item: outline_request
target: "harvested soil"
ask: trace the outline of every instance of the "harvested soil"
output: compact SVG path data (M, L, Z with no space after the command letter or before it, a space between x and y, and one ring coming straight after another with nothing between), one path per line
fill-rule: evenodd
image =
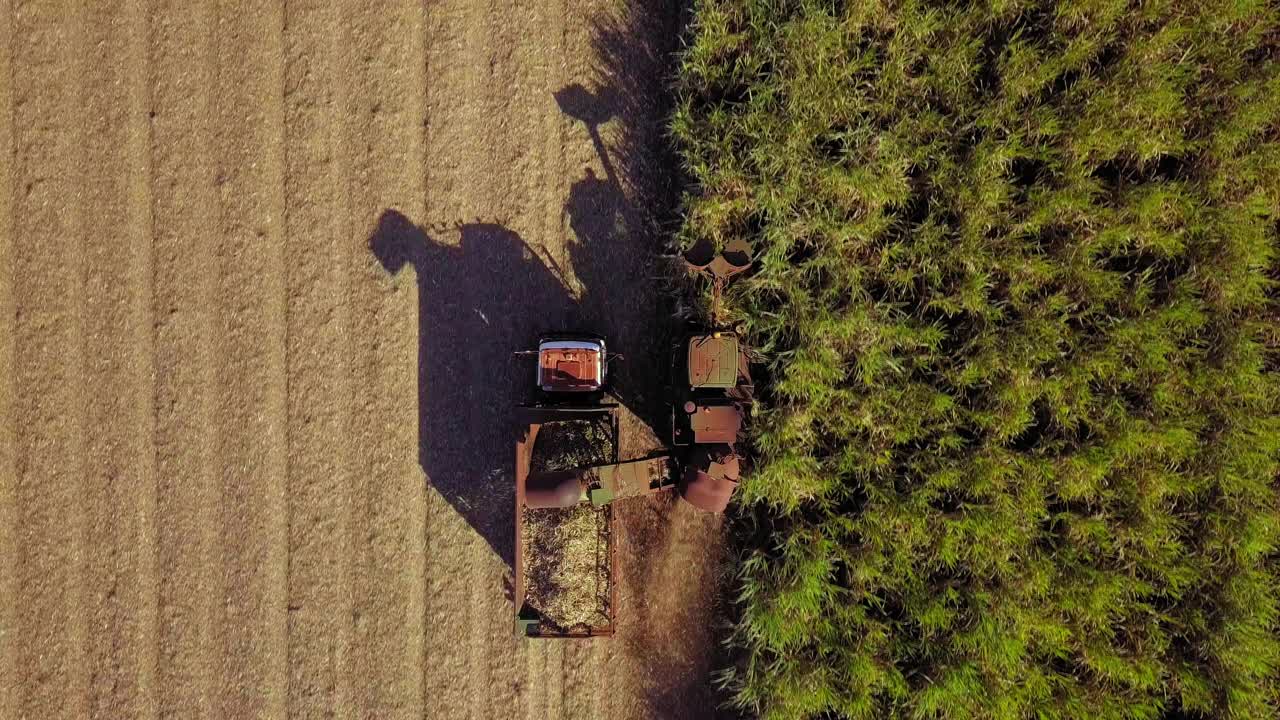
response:
M614 509L619 564L616 636L570 643L522 640L511 629L515 505L509 412L531 388L532 368L510 358L547 330L599 331L626 360L610 369L631 458L647 452L643 433L661 414L663 290L652 280L664 239L650 218L676 173L665 148L662 86L678 36L678 4L599 0L419 0L232 3L123 0L97 3L0 2L0 676L0 718L309 718L591 720L713 717L715 571L723 538L719 519L647 500ZM378 256L372 239L401 252Z

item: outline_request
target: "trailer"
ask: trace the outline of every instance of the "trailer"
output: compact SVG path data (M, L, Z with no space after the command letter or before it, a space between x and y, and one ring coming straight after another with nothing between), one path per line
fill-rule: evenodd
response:
M534 486L532 507L529 502L529 479L532 474L536 480L556 471L533 472L536 445L545 428L554 428L557 423L586 422L607 424L613 436L610 459L617 461L617 406L599 405L595 406L528 406L519 408L520 429L516 445L514 545L514 594L516 610L515 628L518 635L539 638L576 638L613 635L617 603L617 530L612 505L599 505L583 502L586 494L575 488L570 496L551 501L544 485ZM589 577L555 577L556 571L566 575L564 563L551 556L566 549L545 546L530 523L542 516L581 525L585 512L603 527L596 539L587 538L587 543L594 543L595 562ZM578 592L598 603L598 612L593 610L584 622L571 623L555 617L538 594L539 582L554 586L564 582L566 591Z

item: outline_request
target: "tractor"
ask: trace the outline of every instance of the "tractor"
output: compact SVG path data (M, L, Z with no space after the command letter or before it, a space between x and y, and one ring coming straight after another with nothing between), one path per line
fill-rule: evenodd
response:
M611 504L631 498L674 490L682 500L703 511L724 512L741 477L736 448L753 395L748 353L735 333L714 329L688 333L671 352L671 438L669 450L646 457L623 460L617 459L617 404L605 401L610 356L603 336L558 334L541 337L536 349L517 353L536 357L535 402L520 407L520 432L516 443L515 584L517 634L532 637L581 637L613 634L616 601L614 523ZM600 531L595 540L600 561L595 576L578 581L592 583L601 609L590 619L572 627L555 621L530 594L526 575L530 562L531 541L526 543L529 519L549 516L555 511L580 514L589 508L598 510ZM551 469L536 469L533 462L538 438L554 423L598 423L612 428L614 452L606 461ZM720 292L729 279L751 266L744 247L729 247L716 256L697 248L684 256L688 267L709 277L713 287L712 326L717 323ZM530 577L541 577L536 568Z

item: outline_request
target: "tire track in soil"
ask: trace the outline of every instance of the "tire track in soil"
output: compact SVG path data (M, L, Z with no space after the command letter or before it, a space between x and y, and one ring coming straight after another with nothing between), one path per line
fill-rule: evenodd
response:
M574 51L590 46L576 45L577 33L573 30L583 20L565 0L550 0L555 6L542 9L540 16L551 23L541 33L540 47L532 54L543 62L534 105L542 108L538 138L530 138L531 143L541 139L537 188L539 192L528 211L530 223L538 223L531 239L543 249L549 262L566 271L566 294L576 302L580 294L567 246L568 235L564 225L565 211L573 165L565 160L565 132L570 121L556 106L555 93L573 82ZM583 713L576 699L578 678L565 671L566 663L577 656L606 644L610 640L588 639L567 644L562 642L523 642L531 661L524 686L540 690L524 708L521 716L529 720L545 717L566 718L607 717L599 714L591 716ZM517 377L513 386L522 394L528 390Z
M18 675L19 660L16 634L18 582L16 560L18 551L17 522L17 423L14 343L16 334L14 286L14 207L15 203L14 162L16 157L14 141L14 74L11 60L13 52L13 14L10 2L0 2L0 678L0 717L18 717L22 687L14 680Z
M472 651L479 612L473 601L485 588L483 554L490 549L442 493L441 484L449 481L439 469L442 437L427 437L440 427L432 419L434 412L457 413L460 427L472 428L467 407L443 407L436 397L446 383L467 382L464 378L436 377L433 372L444 364L424 360L416 396L420 409L421 450L427 488L428 524L431 530L426 557L425 649L431 671L424 672L424 708L430 716L471 718L477 711L472 674ZM429 241L463 253L456 224L477 218L481 211L475 204L473 177L482 170L488 127L496 118L485 114L481 102L485 88L476 70L480 55L486 52L488 29L484 23L485 5L479 2L444 0L429 6L426 45L427 59L427 124L425 136L425 217L411 219L426 227ZM424 353L449 352L455 339L428 334L436 326L449 327L432 317L423 317L414 330ZM422 298L417 312L445 316L453 314L452 288L445 287L437 304ZM418 284L421 293L438 282L428 267L416 267L414 271L425 275Z
M423 6L404 0L393 4L344 5L340 66L343 123L340 142L350 244L348 257L353 389L352 578L354 589L352 671L354 704L370 718L423 717L423 669L429 660L423 654L426 515L424 481L417 465L416 384L416 297L411 270L391 280L370 251L370 238L382 213L391 207L411 218L422 217L425 58Z
M532 270L533 256L512 262L541 236L543 228L530 220L544 213L543 197L533 195L545 186L546 160L538 140L551 98L545 86L551 54L545 50L546 26L562 21L528 6L454 1L433 4L430 13L426 223L430 241L454 268L428 280L438 301L424 305L423 312L434 315L423 323L428 370L421 399L427 435L448 431L444 415L463 414L455 436L426 438L433 537L429 559L429 708L438 714L472 718L511 717L522 706L542 707L549 689L544 675L529 676L527 646L513 638L510 563L512 486L510 438L507 426L516 368L507 353L532 341L538 321L554 326L559 307L538 307L545 271ZM475 353L472 362L452 362L449 353ZM467 643L457 643L456 623L465 623ZM459 381L474 393L459 393L448 386ZM487 289L480 294L459 280L464 280Z
M285 358L286 336L286 296L283 245L283 94L282 3L265 0L251 3L219 2L215 27L216 73L214 101L218 230L214 264L207 270L216 273L215 433L217 438L214 470L220 483L219 610L215 650L221 665L217 692L221 717L284 718L287 681L287 527L285 493L287 428Z
M88 595L89 624L96 630L89 636L90 716L102 718L147 716L155 711L156 595L154 558L155 484L152 401L151 241L146 93L146 34L140 2L131 1L113 5L94 5L90 11L83 46L88 49L82 117L86 128L80 189L87 217L93 218L92 241L85 244L86 387L109 390L88 392L83 399L87 420L88 461L82 503L96 521L86 524L86 570L83 584Z
M485 2L485 17L488 34L486 46L489 73L483 93L491 117L502 118L487 145L488 161L478 166L477 195L485 201L487 213L495 213L530 248L546 240L542 223L548 202L555 204L559 199L546 197L548 168L555 167L556 158L545 156L544 136L548 114L555 110L548 86L554 54L550 53L545 40L564 20L536 5L512 5L499 0ZM472 619L475 636L484 640L472 647L471 680L475 685L472 697L481 700L474 709L473 720L515 715L520 689L537 686L541 678L520 677L528 645L514 636L512 622L514 607L503 587L513 581L508 559L494 553L482 542L477 544L480 562L471 563L483 569ZM514 454L511 433L498 408L473 406L473 426L492 428L485 443L499 451L488 464L496 470L487 478L475 480L503 484L496 495L502 497L505 509L514 507ZM505 288L505 305L518 309L501 322L518 324L505 333L506 352L533 345L537 333L551 328L537 325L562 323L554 306L540 306L536 297L525 298ZM506 368L492 377L503 388L519 388L528 378L527 362L512 363L509 356L498 358ZM501 514L507 529L514 525L511 509ZM504 168L503 173L483 172L485 167ZM502 279L494 278L493 287L502 288ZM509 401L504 413L511 418ZM529 262L544 264L534 256ZM471 382L486 382L481 376Z
M420 320L421 344L433 359L425 361L420 398L423 434L447 432L442 415L457 416L457 436L424 438L431 534L428 556L428 644L431 669L425 699L429 716L471 718L508 716L513 689L512 656L517 654L502 588L509 577L508 566L447 496L461 483L473 486L507 481L491 470L504 466L505 457L489 457L473 450L492 447L492 416L502 410L487 406L485 387L471 402L448 391L452 383L501 383L502 373L439 359L445 354L469 354L472 341L451 334L470 325L463 315L484 312L470 305L476 296L457 285L459 268L443 268L443 274L424 278L435 294L419 311L435 315ZM499 15L488 2L449 0L431 5L428 47L428 131L426 137L425 217L420 220L446 263L465 264L478 288L490 282L489 269L467 258L483 243L507 242L503 232L473 231L467 227L507 228L502 219L486 201L485 177L508 170L494 155L494 148L506 145L504 119L495 96L512 92L495 71L497 38L506 25L519 27L523 10L512 4ZM477 328L488 322L503 324L503 316L470 315ZM471 507L479 515L507 516L491 507ZM509 495L496 488L490 502L499 503ZM504 289L495 283L491 292L501 296ZM487 364L493 357L480 356L475 360ZM455 371L462 377L444 377Z
M315 718L351 715L352 597L350 554L354 546L350 531L352 398L349 352L351 309L344 304L347 288L346 268L351 242L342 234L339 180L343 177L337 154L338 111L343 105L335 55L340 40L336 7L327 0L288 3L285 16L286 254L288 261L288 379L289 655L289 716Z
M556 210L554 223L544 235L547 252L561 266L570 270L575 288L581 288L582 278L577 276L571 244L577 241L568 215L574 183L581 177L585 167L599 168L600 161L582 124L559 108L554 95L576 84L589 88L594 84L594 58L591 33L592 22L601 10L595 3L572 0L562 0L562 17L580 18L578 22L564 23L559 32L565 59L546 90L551 106L546 113L555 123L544 132L557 143L554 154L546 159L549 171L544 186L545 205ZM625 692L626 677L612 673L609 660L615 638L593 639L567 646L544 644L530 649L545 654L549 668L556 668L560 686L557 698L561 718L607 717L597 698L605 687L610 692ZM582 307L578 313L583 316L614 312L620 309ZM615 335L608 340L616 346L625 339ZM622 608L614 608L618 621L624 617ZM593 331L606 332L604 327L593 323ZM613 682L600 682L607 675ZM614 530L623 529L615 520Z
M534 102L541 110L542 126L539 130L542 139L541 180L529 214L539 211L537 239L548 259L566 273L567 292L576 301L582 297L581 277L576 276L571 246L575 240L566 215L572 187L583 169L595 157L588 140L585 152L574 136L586 137L580 126L557 105L557 95L573 84L590 85L592 60L589 26L597 8L563 0L557 0L557 9L544 9L543 15L557 18L558 22L543 35L552 38L558 51L551 55L561 60L547 69ZM535 677L528 678L529 683L547 682L546 716L568 718L610 717L596 700L597 688L608 687L614 692L618 691L617 677L602 683L614 638L595 638L569 643L528 643L528 652L540 657L545 680ZM585 317L603 309L578 306L570 323L583 323ZM524 715L530 720L540 717L541 709L533 704ZM590 330L603 331L599 326L592 324ZM615 344L620 340L616 336L607 338Z
M159 715L166 718L213 718L222 697L220 651L215 623L221 625L221 559L217 553L222 497L214 469L217 320L216 312L218 197L212 123L216 113L212 98L216 83L215 17L209 4L158 0L149 8L153 242L154 279L155 431L157 474L157 560L159 568L159 651L157 676Z
M496 553L490 542L510 549L514 484L510 471L513 446L504 421L511 411L506 390L517 383L510 351L531 344L538 329L529 320L554 324L558 310L552 305L540 306L538 281L529 281L530 266L538 274L537 260L529 257L522 268L500 261L487 268L482 282L491 288L486 298L468 297L468 301L485 308L481 323L453 338L436 338L459 351L472 341L493 347L492 366L467 376L470 386L493 385L502 402L470 403L467 427L479 430L462 442L471 443L462 457L474 458L479 465L446 468L464 483L486 483L494 508L485 511L486 520L501 528L501 540L493 529L489 539L466 527L452 562L469 567L469 620L473 642L466 648L465 681L472 719L512 715L516 710L518 690L536 685L538 680L520 677L522 646L512 634L512 603L507 598L512 581L509 549ZM464 111L441 119L455 122L455 133L473 135L480 143L462 153L446 144L435 148L438 157L449 157L457 172L450 194L459 208L453 218L439 217L438 222L464 222L474 215L487 224L469 236L463 256L489 252L489 257L512 258L518 243L533 244L537 228L529 224L530 191L543 185L537 144L537 95L542 91L544 19L532 6L513 6L493 0L471 4L459 33L466 38L466 52L453 59L455 83L442 83L445 94L472 98ZM447 407L435 407L434 412L449 412Z
M662 562L636 563L632 569L638 589L633 624L626 632L627 651L636 667L660 668L661 672L640 673L634 692L643 699L644 713L649 716L698 719L717 716L716 707L719 699L711 683L715 650L716 592L720 580L717 569L723 554L723 516L707 514L674 497L656 498L641 506L629 508L628 525L641 532L631 531L631 553L638 558L663 558ZM652 592L647 588L665 588L667 592Z
M25 5L13 9L15 173L18 187L13 235L24 240L14 246L15 345L14 382L16 387L17 483L17 681L21 689L18 717L77 718L88 714L87 628L82 580L85 572L84 511L80 498L85 468L84 419L81 408L84 355L84 223L76 179L84 167L79 163L82 137L75 108L80 99L83 55L64 51L83 44L83 18L77 8L46 5Z

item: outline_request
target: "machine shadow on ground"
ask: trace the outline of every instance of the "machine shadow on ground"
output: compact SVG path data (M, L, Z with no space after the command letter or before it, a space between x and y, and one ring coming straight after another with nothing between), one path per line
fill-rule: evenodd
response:
M632 275L620 211L622 202L613 185L585 180L576 184L564 212L578 240L570 249L579 291L572 291L564 269L513 231L496 223L469 223L456 226L457 245L443 242L396 210L384 211L369 241L370 249L384 269L394 275L407 265L414 268L418 295L418 460L429 482L509 566L514 565L514 471L515 405L534 400L534 362L512 355L515 351L535 348L540 335L559 331L603 333L613 350L625 356L610 366L610 384L618 401L648 423L661 418L663 375L654 358L652 290L644 290L650 279ZM640 402L650 402L650 413L643 412Z
M533 365L511 355L516 350L535 347L538 336L548 330L585 330L588 326L576 311L578 303L551 265L543 261L518 234L498 224L474 223L457 226L458 244L441 243L398 211L384 211L368 244L383 268L394 275L407 265L415 270L418 295L418 460L429 482L510 567L513 563L514 489L512 479L514 423L512 408L526 397L520 393L532 385Z

